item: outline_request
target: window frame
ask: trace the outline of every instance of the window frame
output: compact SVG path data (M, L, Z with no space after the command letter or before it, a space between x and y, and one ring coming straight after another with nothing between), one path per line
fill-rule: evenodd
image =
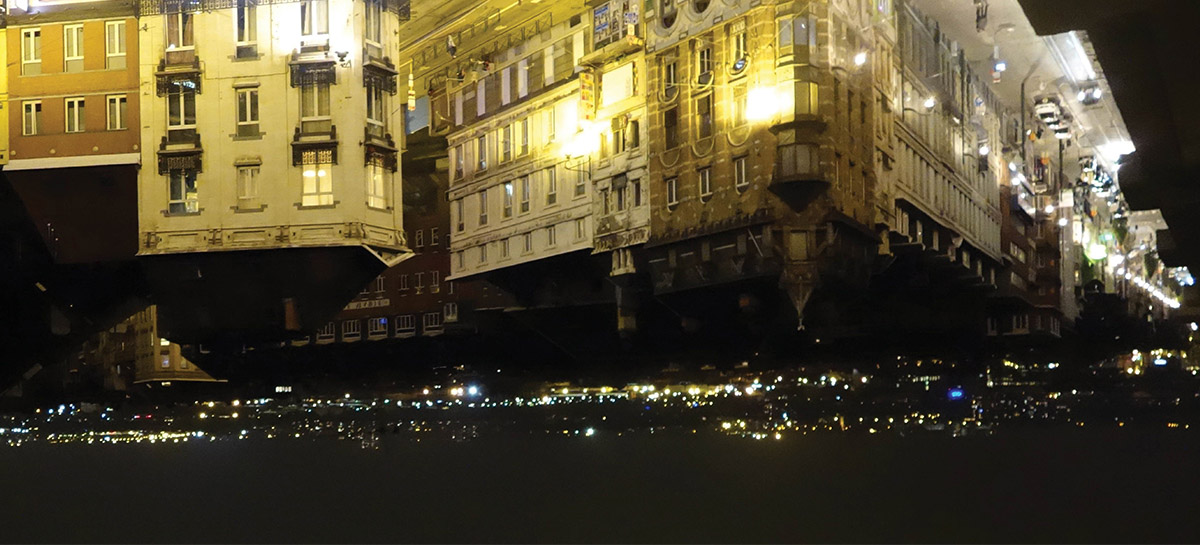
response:
M63 34L63 66L64 73L75 73L84 71L84 26L81 22L72 24L65 24L62 26ZM76 62L77 69L71 70L72 62ZM74 51L71 50L74 45Z
M31 136L40 134L42 107L42 100L22 101L22 119L23 127L22 136Z
M236 89L236 135L243 137L256 136L260 134L260 122L259 91L258 87L241 87Z
M41 27L36 27L32 28L26 28L21 30L21 75L39 75L43 72L41 71L42 55L42 38ZM31 69L36 64L36 70ZM30 41L34 42L31 47Z
M743 194L750 186L750 180L748 176L747 168L748 156L742 155L743 156L734 157L732 161L734 184L736 190Z
M320 134L329 133L332 129L331 90L331 84L327 82L315 83L300 86L300 121L302 134Z
M86 132L86 101L85 97L79 96L64 98L64 133L73 134Z
M702 201L706 201L712 198L714 192L713 192L711 176L711 167L706 166L697 169L697 185L700 197Z
M201 211L199 207L198 175L199 171L195 169L170 169L166 174L168 185L168 215L182 215L197 214ZM177 179L180 185L179 193L181 197L177 199L172 196ZM192 190L190 194L187 190L189 186L189 181Z
M312 37L327 36L329 33L329 4L328 0L300 0L300 32L302 37ZM314 13L316 17L314 22Z
M259 180L261 176L261 165L237 165L236 184L237 198L240 204L246 203L257 199L259 195Z
M128 130L126 115L128 108L128 96L125 94L117 95L106 95L106 130L112 131L119 130ZM116 104L117 116L115 118L118 123L114 124L114 104Z
M678 184L678 177L671 177L664 180L666 186L667 208L673 208L679 205Z
M195 49L194 13L188 12L180 11L178 12L165 14L166 20L164 28L167 37L164 43L167 51L186 51ZM177 21L175 37L171 35L171 20L176 19ZM172 40L178 40L178 44L172 44Z

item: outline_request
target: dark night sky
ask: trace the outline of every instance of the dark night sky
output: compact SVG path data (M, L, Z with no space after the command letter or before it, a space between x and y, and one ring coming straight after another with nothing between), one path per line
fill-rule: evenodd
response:
M756 441L711 435L615 437L602 435L590 439L488 438L465 444L434 442L386 444L380 451L363 451L352 442L238 442L174 445L0 447L0 541L185 542L742 542L946 541L1135 542L1194 541L1200 534L1200 474L1194 467L1200 441L1188 432L1011 430L989 438L829 436Z

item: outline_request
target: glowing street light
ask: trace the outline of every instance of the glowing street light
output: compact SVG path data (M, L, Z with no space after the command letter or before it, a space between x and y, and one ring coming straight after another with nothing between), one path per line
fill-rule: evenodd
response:
M924 108L928 110L932 110L936 104L936 99L933 97L928 97L923 104Z
M860 67L864 65L867 61L867 53L865 51L857 53L854 57L853 61L856 67Z
M757 87L750 90L747 95L746 108L746 118L750 121L758 122L770 120L775 115L778 102L778 98L774 90L768 87Z

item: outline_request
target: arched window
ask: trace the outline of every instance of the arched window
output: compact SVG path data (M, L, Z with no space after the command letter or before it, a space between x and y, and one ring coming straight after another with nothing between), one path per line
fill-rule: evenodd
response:
M692 0L693 8L697 14L701 14L705 12L711 4L711 0Z

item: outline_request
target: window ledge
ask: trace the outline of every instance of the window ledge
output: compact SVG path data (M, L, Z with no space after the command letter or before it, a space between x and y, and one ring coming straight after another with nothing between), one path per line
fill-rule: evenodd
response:
M233 141L247 141L262 140L267 133L265 132L261 132L256 135L248 136L240 136L236 134L231 134L229 135Z
M181 217L200 216L205 210L204 208L200 208L197 212L188 212L172 213L165 209L161 210L162 215L166 217Z
M306 206L299 202L293 204L298 210L310 210L329 209L333 209L340 205L340 201L335 200L333 204L327 205L312 205Z
M394 207L389 206L387 207L380 207L372 206L368 204L368 209L377 211L386 212L390 212L394 210Z
M229 208L236 213L248 213L261 212L265 210L268 205L264 204L257 207L241 207L236 205Z

